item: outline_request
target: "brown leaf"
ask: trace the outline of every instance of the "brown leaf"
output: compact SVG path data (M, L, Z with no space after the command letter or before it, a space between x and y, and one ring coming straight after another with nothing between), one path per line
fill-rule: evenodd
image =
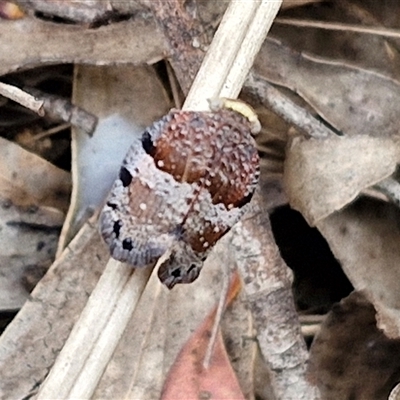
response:
M363 198L339 212L335 213L318 223L317 227L328 242L334 255L340 262L344 271L353 285L358 290L363 290L378 311L379 326L391 337L400 337L400 320L399 316L400 302L400 272L398 266L400 262L400 250L399 246L400 236L400 213L397 207L390 204L369 199Z
M354 292L335 306L328 315L312 345L310 359L310 373L317 381L322 393L322 398L326 400L342 400L346 399L363 400L386 400L391 389L400 379L399 369L400 365L400 340L392 340L388 338L376 327L375 310L363 292Z
M399 124L397 116L399 112L400 82L370 69L365 69L327 58L318 58L303 52L299 49L291 49L272 39L267 39L264 44L255 64L255 71L269 81L291 89L305 100L327 121L342 132L349 135L358 134L376 136L388 136L397 135Z
M190 399L207 399L211 398L220 399L245 399L237 380L229 360L220 331L218 332L209 368L205 369L203 365L204 358L209 344L210 335L215 319L216 307L207 317L199 328L195 331L181 351L174 364L171 368L165 382L162 394L162 400ZM226 303L229 304L237 294L240 288L240 283L237 273L231 283Z
M66 212L69 202L69 195L71 187L70 174L60 169L38 156L23 149L19 146L0 137L0 192L6 197L12 200L14 204L23 205L30 205L33 203L42 206L56 208Z
M395 171L398 155L395 143L392 139L358 135L341 137L333 136L324 140L308 139L301 137L295 138L288 149L284 177L287 194L290 200L291 206L301 212L308 222L312 225L348 204L364 189L391 175Z
M107 251L104 246L99 246L101 240L97 231L97 226L92 222L86 224L68 248L50 268L48 272L33 291L31 301L26 302L24 306L0 338L0 374L3 378L1 384L1 393L4 398L22 398L33 390L38 390L38 384L44 380L66 340L73 326L85 305L104 268L107 257Z

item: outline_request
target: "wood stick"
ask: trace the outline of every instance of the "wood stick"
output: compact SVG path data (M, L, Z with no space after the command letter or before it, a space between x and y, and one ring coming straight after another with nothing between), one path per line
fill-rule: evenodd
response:
M14 86L0 82L0 95L1 95L20 104L25 107L35 112L41 116L44 116L43 105L44 101L36 99L34 96Z
M70 334L68 339L40 390L37 399L47 400L49 399L88 398L95 388L128 322L129 318L143 291L151 271L150 269L142 269L134 270L126 265L110 259L103 274L89 299L85 308ZM82 385L82 377L88 378L87 382ZM104 339L107 343L107 352L104 351ZM76 383L80 384L78 393L76 388L73 392ZM102 355L96 360L96 354ZM70 395L71 390L74 397Z

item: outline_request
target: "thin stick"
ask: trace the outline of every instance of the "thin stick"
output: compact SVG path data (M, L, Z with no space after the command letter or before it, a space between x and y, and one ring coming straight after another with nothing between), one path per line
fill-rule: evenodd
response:
M330 128L317 119L308 111L294 103L292 100L285 96L277 89L265 80L258 76L254 73L250 73L245 84L246 91L257 98L268 108L301 131L309 136L322 139L335 134Z
M354 32L357 33L374 35L392 38L400 38L400 30L382 27L364 26L351 24L339 23L335 23L322 21L304 20L288 18L276 18L275 22L279 24L286 25L309 28L313 28L329 30L338 31Z
M207 99L219 97L230 70L232 66L237 59L237 55L250 24L261 3L259 0L245 2L237 1L231 1L221 21L220 25L206 54L201 68L198 73L192 85L185 102L183 108L189 110L203 111L209 109ZM235 97L233 92L225 97ZM237 88L232 87L232 91Z
M62 399L70 398L69 394L77 380L81 381L80 375L87 377L89 371L93 373L90 382L86 382L85 388L80 392L86 394L93 391L107 364L124 330L132 311L139 299L146 285L151 269L147 268L135 270L126 265L110 259L103 274L100 279L78 321L75 325L69 337L48 376L40 389L37 399L46 400L53 398ZM103 350L104 337L105 333L110 335L106 337L108 351L105 357L96 359L98 365L91 364L91 368L84 370L85 363ZM110 333L110 322L112 322L112 328ZM82 398L82 396L77 394L76 398ZM126 306L129 301L131 306ZM117 319L121 317L121 322Z
M281 5L281 1L267 1L263 0L261 3L249 25L248 29L241 45L238 49L235 59L231 67L219 94L219 97L237 98L242 88L246 78L265 39L270 29L276 15ZM236 2L239 9L242 8L241 2Z
M184 109L199 110L208 110L207 99L220 97L237 98L253 63L280 7L281 1L258 0L246 3L246 7L243 7L243 2L237 1L231 1L211 44L184 104Z
M179 86L177 80L175 76L172 68L169 62L166 62L166 67L168 79L171 88L174 104L177 109L181 108L183 99L181 101L181 98L179 90Z
M35 142L47 137L55 134L61 131L71 127L71 124L69 123L63 123L47 130L41 132L32 137L29 141L30 142Z
M36 99L35 97L28 93L14 86L0 82L0 95L12 100L33 111L42 116L44 115L43 105L44 101Z

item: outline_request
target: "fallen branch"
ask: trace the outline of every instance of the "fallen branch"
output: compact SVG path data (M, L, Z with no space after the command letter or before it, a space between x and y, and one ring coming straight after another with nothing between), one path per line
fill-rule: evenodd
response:
M334 134L334 132L321 122L305 109L297 105L264 79L260 77L255 73L250 73L246 81L245 88L248 93L253 96L266 107L270 109L288 123L294 126L309 136L322 139Z
M34 96L14 86L0 82L0 95L1 95L20 104L26 108L35 112L41 116L45 115L44 114L43 105L44 101L38 99Z
M69 123L82 130L88 134L92 135L96 127L98 120L96 116L79 107L72 104L68 99L42 92L36 89L30 88L25 89L40 101L42 102L42 107L44 114L48 117L57 121L61 121Z

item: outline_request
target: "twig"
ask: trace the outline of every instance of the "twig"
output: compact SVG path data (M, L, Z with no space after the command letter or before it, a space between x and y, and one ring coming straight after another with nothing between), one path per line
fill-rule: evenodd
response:
M28 93L14 86L0 82L0 95L10 99L35 112L41 116L45 115L44 114L43 106L44 102L43 100L39 100L35 97Z
M326 315L300 315L299 318L301 325L301 332L303 336L306 336L313 337L320 331L322 322L323 322L326 317Z
M304 20L289 18L276 18L275 22L279 24L309 28L323 29L328 30L339 31L352 32L394 38L400 38L400 30L382 27L369 27L358 25L333 22L318 21L308 20Z
M287 122L291 124L309 136L317 138L325 138L335 133L325 125L319 121L306 110L303 108L297 105L264 79L260 77L255 73L250 73L245 84L245 88L247 92L254 96L264 105L282 118Z
M208 369L210 365L211 358L213 353L218 332L220 328L220 323L225 309L227 297L229 289L230 281L230 265L221 265L221 268L224 268L226 272L222 278L222 283L220 299L217 307L211 332L209 339L209 344L206 351L203 362L203 368Z
M97 125L98 119L96 116L79 107L72 104L70 100L59 96L48 94L32 88L26 88L25 90L35 96L40 101L42 101L43 109L46 116L52 119L69 123L75 126L90 135L92 135Z
M175 108L181 108L182 106L183 99L181 99L181 94L177 80L170 63L166 62L166 67L168 79L168 81L170 85L172 93L173 100L174 102Z
M286 9L290 8L301 7L308 4L322 2L326 0L284 0L282 4L282 9Z
M203 62L202 67L199 71L191 87L183 108L194 110L208 110L207 99L219 97L235 98L240 91L256 55L263 42L281 3L280 1L271 2L265 1L249 1L244 8L243 3L232 1L228 7Z
M49 374L42 386L38 395L37 399L47 400L53 398L61 399L72 398L89 398L102 374L145 287L151 272L148 268L135 270L126 265L110 259L103 274L88 301L86 306Z
M63 123L47 130L41 132L37 134L30 138L28 142L35 142L47 137L55 134L59 132L68 128L70 128L71 124L69 123Z
M235 249L238 267L242 275L245 289L257 332L257 337L260 349L271 372L272 388L277 399L305 400L319 399L318 389L310 384L307 379L307 367L308 353L303 339L291 289L292 283L292 273L281 258L278 247L274 241L268 214L260 208L262 201L256 192L253 209L242 222L235 226L232 244Z
M388 399L389 400L400 400L400 384L397 384L391 391L389 396Z

